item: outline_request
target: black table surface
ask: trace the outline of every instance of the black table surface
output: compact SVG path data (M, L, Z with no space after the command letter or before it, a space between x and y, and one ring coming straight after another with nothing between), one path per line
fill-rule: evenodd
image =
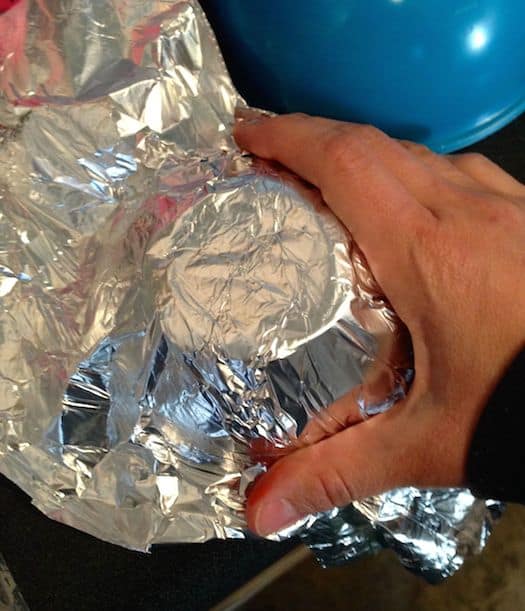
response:
M137 610L188 611L209 609L293 548L298 543L290 542L281 544L259 541L213 541L202 544L181 544L155 547L151 554L130 551L98 540L81 532L48 519L30 504L29 498L4 477L0 477L0 551L31 611L104 611Z
M0 475L0 549L31 611L110 610L195 610L208 609L293 548L296 542L277 544L259 541L215 541L203 544L159 546L149 556L110 545L48 519L31 506L27 496ZM525 183L525 114L502 131L469 149L485 154Z

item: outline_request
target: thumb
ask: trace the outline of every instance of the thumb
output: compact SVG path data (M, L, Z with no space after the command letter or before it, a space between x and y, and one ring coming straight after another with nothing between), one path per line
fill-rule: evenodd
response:
M391 413L381 415L350 428L312 446L301 449L281 459L257 481L249 497L247 507L247 518L250 529L263 536L276 532L293 524L307 515L346 505L355 500L367 497L397 487L415 483L418 452L410 451L406 431L401 439L399 419Z

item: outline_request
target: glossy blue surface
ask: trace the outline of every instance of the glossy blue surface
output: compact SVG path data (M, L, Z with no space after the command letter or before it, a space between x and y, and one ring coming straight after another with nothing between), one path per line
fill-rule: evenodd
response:
M216 31L234 80L242 93L252 105L280 112L298 111L373 124L393 135L422 142L441 152L457 149L472 143L497 130L525 110L525 0L203 0L203 5Z

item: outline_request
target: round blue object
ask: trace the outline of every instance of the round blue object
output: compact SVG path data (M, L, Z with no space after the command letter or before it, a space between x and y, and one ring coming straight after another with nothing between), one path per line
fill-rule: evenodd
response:
M494 132L525 110L525 0L203 0L203 5L215 29L235 83L250 104L278 112L303 112L376 125L392 135L421 142L440 152L462 148Z

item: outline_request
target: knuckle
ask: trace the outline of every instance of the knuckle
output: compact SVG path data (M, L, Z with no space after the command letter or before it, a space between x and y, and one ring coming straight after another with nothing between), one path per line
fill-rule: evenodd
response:
M379 151L382 146L388 141L388 137L380 130L374 126L361 124L340 124L328 133L322 147L323 154L331 159L335 166L341 169L349 169L369 161L370 151Z
M339 469L335 468L321 471L318 480L318 494L319 506L324 510L345 506L357 498L353 486L349 485L348 478Z
M338 129L328 136L322 148L325 156L330 159L331 163L338 169L349 169L362 163L366 155L362 145L354 136L347 132Z
M458 164L466 169L477 169L485 167L488 163L492 165L488 158L483 155L479 153L466 153L457 156L456 160Z
M319 478L319 507L323 510L327 510L332 508L345 506L353 500L354 496L342 476L336 471L322 472Z
M410 152L419 157L423 157L427 158L435 155L428 147L422 144L409 141L402 141L401 144Z
M355 140L367 146L384 144L388 137L379 129L374 126L366 124L354 124L346 127L349 133L352 133Z
M355 499L353 487L349 484L348 477L336 466L324 469L316 467L313 474L311 468L308 474L305 474L305 480L310 481L311 485L302 490L300 504L304 510L310 513L321 511L325 511L333 508L345 506ZM325 460L321 453L316 449L316 445L309 448L312 453L312 461L309 465L322 465Z

